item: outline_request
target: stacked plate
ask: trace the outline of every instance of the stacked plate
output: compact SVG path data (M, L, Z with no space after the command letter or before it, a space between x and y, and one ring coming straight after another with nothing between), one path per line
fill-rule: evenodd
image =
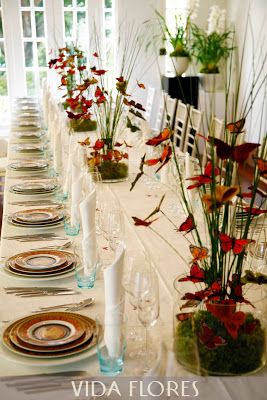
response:
M14 146L13 150L17 152L24 153L40 153L44 152L45 148L46 147L42 144L36 144L32 143L34 144L21 144Z
M3 333L2 340L4 346L14 353L27 357L41 359L54 359L71 356L83 352L92 348L96 345L96 337L97 333L96 322L92 319L78 314L63 312L48 312L25 317L14 322L6 328Z
M56 209L52 208L44 208L40 209L31 209L17 212L13 214L8 216L8 222L13 225L21 227L32 228L41 228L54 227L60 225L64 220L64 213Z
M26 277L39 278L55 276L65 274L70 272L74 270L75 266L75 257L73 254L59 250L45 249L40 250L36 250L24 252L13 256L9 258L6 262L5 269L10 273L21 276Z
M41 130L37 131L30 131L14 132L13 135L15 137L18 139L25 140L35 140L40 139L45 135L45 131Z
M39 181L25 181L21 184L17 184L13 185L9 188L9 191L13 193L25 195L48 194L54 193L55 191L59 189L59 185L51 181L45 181L47 182Z
M49 165L47 161L43 160L24 160L20 161L17 161L10 164L8 166L9 169L14 171L25 172L42 172L47 170Z

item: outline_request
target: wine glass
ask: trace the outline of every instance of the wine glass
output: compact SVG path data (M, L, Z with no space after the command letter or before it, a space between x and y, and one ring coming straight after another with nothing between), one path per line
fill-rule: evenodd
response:
M156 273L151 268L149 273L146 277L146 282L145 286L146 290L139 292L138 300L137 304L138 310L138 316L139 320L145 328L145 364L143 368L144 372L147 372L150 368L153 361L156 357L156 352L149 348L150 339L149 336L149 328L155 325L159 317L159 309L160 311L159 302L159 290L158 279Z
M109 244L110 248L115 251L118 245L124 237L124 222L122 213L120 209L111 207L107 205L103 212L101 224L101 228L103 232L105 238Z

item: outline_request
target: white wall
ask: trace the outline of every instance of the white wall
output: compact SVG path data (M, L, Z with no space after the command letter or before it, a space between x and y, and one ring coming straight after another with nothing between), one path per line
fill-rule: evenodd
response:
M163 14L164 10L165 0L117 0L116 2L118 19L117 24L118 30L125 31L122 27L128 28L132 26L138 27L139 26L143 26L143 37L144 43L150 39L149 35L143 24L145 21L155 19L155 8ZM138 80L145 83L146 87L151 86L157 88L157 92L159 95L160 87L160 75L156 60L156 55L154 51L147 52L143 50L137 67L133 75ZM133 92L133 97L145 105L146 92L140 89ZM155 120L157 108L157 100L153 108L154 120ZM159 96L156 96L156 101L157 99Z
M241 70L241 52L245 41L245 53L242 64L242 77L240 95L240 99L247 99L251 85L253 72L253 66L257 74L263 63L263 59L267 52L267 43L266 39L267 33L267 0L227 0L228 18L230 22L234 23L236 31L236 39L239 50L239 56L237 62L237 70ZM256 102L254 103L252 111L247 118L246 126L247 134L246 139L257 142L259 138L266 134L267 130L267 87L265 85L260 92ZM244 40L246 21L248 13L249 3L250 5L250 10L249 12L251 24L246 38ZM260 82L267 74L267 63L266 61L263 70L261 73Z

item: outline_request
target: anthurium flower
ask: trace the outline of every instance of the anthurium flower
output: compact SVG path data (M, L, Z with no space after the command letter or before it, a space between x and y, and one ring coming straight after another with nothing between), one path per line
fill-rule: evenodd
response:
M242 163L247 160L247 159L252 151L259 147L261 145L258 143L244 143L240 145L234 146L232 146L228 144L220 139L209 136L209 141L214 144L218 158L222 160L230 159L237 162L238 163Z
M210 212L221 207L223 205L230 202L232 198L238 194L239 192L239 187L237 186L228 187L230 186L217 185L215 189L215 196L210 195L212 194L207 194L203 195L202 199L203 201L206 205L207 211Z
M190 190L191 189L199 187L205 184L210 184L212 181L212 168L215 177L219 175L220 173L220 169L212 166L212 162L208 162L205 168L204 173L204 174L192 177L193 178L188 178L187 180L195 181L197 182L192 185L190 185L186 188Z
M173 134L173 133L169 128L165 128L160 134L153 138L149 139L146 143L146 145L157 146L163 142L169 139L170 139Z
M91 68L92 73L98 76L104 75L107 71L107 70L102 69L98 70L94 67Z
M199 266L197 262L194 262L191 267L190 269L190 273L188 276L180 278L179 281L180 282L190 281L195 283L199 282L203 282L205 277L205 271L201 268Z
M101 150L104 146L105 142L103 140L97 139L93 147L94 150Z

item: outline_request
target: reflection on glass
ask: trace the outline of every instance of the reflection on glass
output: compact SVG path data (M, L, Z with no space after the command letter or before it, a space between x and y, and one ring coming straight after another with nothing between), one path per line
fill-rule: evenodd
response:
M77 21L78 25L85 24L86 14L85 12L77 12Z
M26 7L30 6L30 0L21 0L21 7Z
M22 11L22 18L23 32L23 36L26 37L30 37L32 36L31 21L31 16L30 11Z
M64 7L72 7L72 0L64 0Z
M67 12L64 12L65 31L65 36L68 37L72 37L73 29L73 12L65 11Z
M106 38L110 38L111 36L111 29L107 29L106 28L105 33Z
M106 24L110 25L112 21L112 13L110 12L106 12L105 15L105 20Z
M85 0L77 0L77 6L80 7L85 7Z
M44 42L38 42L37 45L38 61L38 65L41 67L45 67L47 65L46 56L46 48Z
M43 7L43 0L34 0L34 5L37 7Z
M0 10L0 37L3 38L3 33L2 18L2 14Z
M32 67L33 65L33 43L31 42L25 42L24 44L24 48L25 66L28 67Z
M27 91L27 95L30 96L35 94L35 85L34 72L30 71L27 71L26 74L26 81Z
M105 0L105 8L112 8L112 0Z
M47 73L46 71L40 71L39 76L40 86L42 86L43 80L45 77L46 79Z
M0 71L0 96L7 96L8 92L7 94L7 85L6 72L2 71Z
M44 12L40 11L36 11L38 12L35 12L35 16L36 30L36 36L39 37L43 37L45 36L44 27Z
M5 56L4 43L2 42L0 42L0 67L4 68L5 66L6 68L5 60Z

